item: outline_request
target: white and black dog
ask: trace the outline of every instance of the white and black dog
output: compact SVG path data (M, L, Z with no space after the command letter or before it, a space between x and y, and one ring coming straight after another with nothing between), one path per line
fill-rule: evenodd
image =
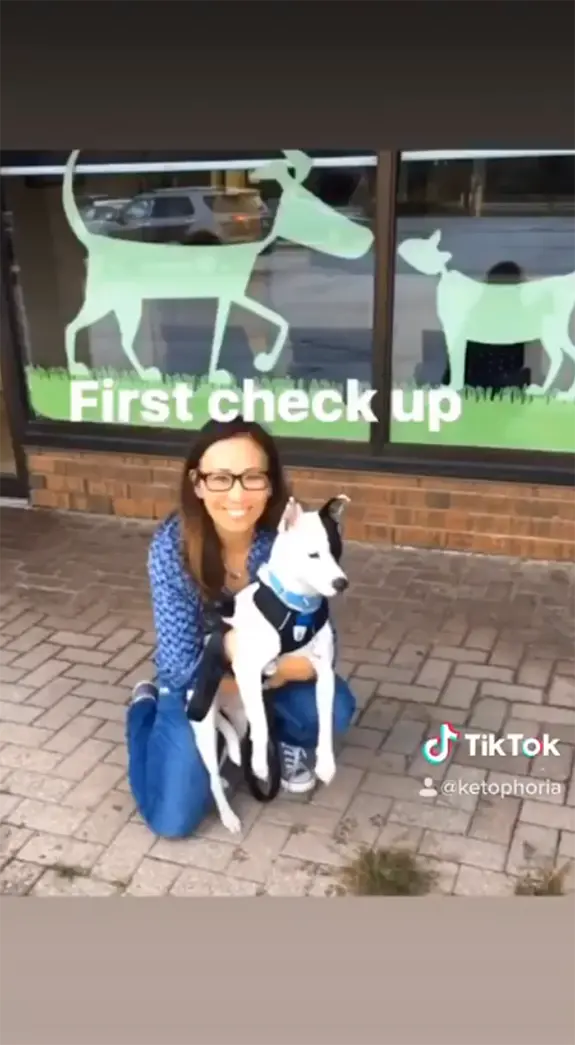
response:
M281 518L268 563L259 570L257 580L235 595L228 612L222 612L221 623L207 638L196 687L189 695L187 710L200 754L210 777L211 790L222 822L232 833L241 830L241 823L229 805L220 776L217 754L217 729L223 732L231 761L239 766L241 758L237 728L224 722L215 701L217 688L225 670L224 635L232 627L236 635L236 647L231 665L238 687L249 730L252 774L259 780L267 781L269 771L268 757L269 729L264 697L264 678L272 674L279 656L296 653L309 659L315 669L318 722L315 774L326 785L333 779L336 770L333 747L333 710L335 686L334 661L334 635L329 618L329 599L346 590L349 582L340 565L342 553L341 519L349 497L342 495L331 499L318 511L306 511L291 497Z

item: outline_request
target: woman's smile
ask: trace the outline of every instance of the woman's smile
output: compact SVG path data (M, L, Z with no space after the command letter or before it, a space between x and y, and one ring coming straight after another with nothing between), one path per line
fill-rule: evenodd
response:
M226 508L225 510L232 519L240 519L245 518L249 510L244 508Z

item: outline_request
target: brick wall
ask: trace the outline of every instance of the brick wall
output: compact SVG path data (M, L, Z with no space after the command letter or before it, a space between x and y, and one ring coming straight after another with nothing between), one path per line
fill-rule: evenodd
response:
M290 473L296 494L312 506L337 492L346 492L351 498L346 532L349 539L378 543L461 550L572 562L575 556L575 491L568 488L438 478L297 468ZM182 462L143 456L52 451L31 451L28 456L33 506L143 518L161 518L175 505Z

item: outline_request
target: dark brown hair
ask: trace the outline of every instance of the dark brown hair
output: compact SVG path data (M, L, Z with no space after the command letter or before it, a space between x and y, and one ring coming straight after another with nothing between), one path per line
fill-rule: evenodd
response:
M185 461L180 490L180 512L182 521L184 562L206 598L217 598L224 586L225 576L221 543L211 519L201 499L196 494L190 473L197 469L204 454L215 443L239 436L250 437L266 454L270 489L270 495L263 513L257 524L257 529L275 531L289 497L289 490L282 468L276 443L270 434L256 422L245 421L241 416L229 421L209 420L198 433Z

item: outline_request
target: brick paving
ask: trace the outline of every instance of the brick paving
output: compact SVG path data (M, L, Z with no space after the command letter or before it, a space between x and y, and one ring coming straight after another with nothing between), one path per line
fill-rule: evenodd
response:
M346 555L352 586L338 605L341 649L340 671L351 679L359 703L357 719L339 754L338 773L332 785L304 798L281 797L269 806L260 806L240 789L232 801L245 826L239 840L228 835L213 815L192 840L170 841L156 838L137 817L125 777L124 711L133 683L150 674L154 639L144 562L153 524L3 507L1 513L0 680L0 892L37 895L221 895L332 896L340 864L362 843L412 848L438 872L437 890L458 895L509 895L527 862L571 861L571 889L575 856L575 794L574 569L570 566L348 544ZM561 757L531 761L524 757L471 757L460 748L445 765L432 768L421 757L420 744L442 720L488 732L550 733L560 740ZM418 794L424 775L440 781L490 782L553 780L558 787L507 797L469 793L422 798Z

